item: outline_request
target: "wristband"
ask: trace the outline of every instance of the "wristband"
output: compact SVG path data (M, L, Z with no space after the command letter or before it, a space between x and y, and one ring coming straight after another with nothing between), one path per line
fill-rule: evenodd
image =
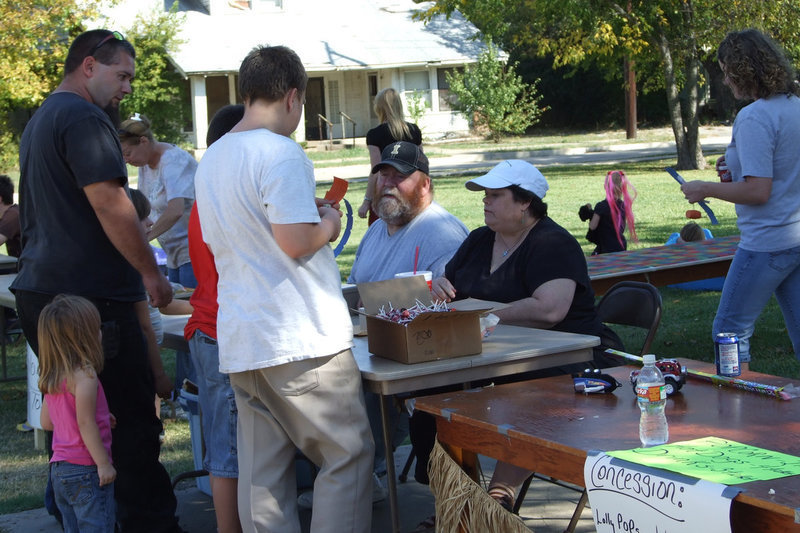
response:
M364 201L371 203L372 202L372 198L371 198L367 196L365 196L364 199Z

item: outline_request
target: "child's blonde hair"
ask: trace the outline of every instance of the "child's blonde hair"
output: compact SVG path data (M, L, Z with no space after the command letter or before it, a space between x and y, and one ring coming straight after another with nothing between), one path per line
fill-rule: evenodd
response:
M627 226L632 242L639 242L635 230L635 222L632 207L634 201L637 195L636 189L628 179L622 170L613 170L608 172L605 181L605 185L606 199L609 205L614 228L618 241L622 246L622 236L620 232L621 222L624 220ZM621 199L624 207L620 210L617 203Z
M69 378L76 369L82 369L97 373L102 372L104 361L100 333L101 322L99 312L91 302L83 297L63 294L55 297L42 311L38 319L39 375L38 387L42 393L59 393L64 380Z
M403 140L411 140L412 136L409 127L404 118L403 105L400 96L394 88L386 88L378 92L374 100L374 109L381 123L386 122L393 138L398 141Z

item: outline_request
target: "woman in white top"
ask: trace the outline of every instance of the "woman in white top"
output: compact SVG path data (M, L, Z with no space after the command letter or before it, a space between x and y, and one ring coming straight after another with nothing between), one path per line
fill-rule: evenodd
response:
M170 281L194 289L197 285L190 261L188 245L188 222L194 199L194 178L198 163L191 154L172 144L157 141L152 134L150 121L145 116L137 114L122 123L118 132L125 162L139 168L138 188L149 201L154 222L146 235L147 240L157 239L167 256L167 276ZM179 390L185 378L197 383L197 376L188 352L177 351L174 389Z
M122 123L118 132L122 146L123 156L127 163L139 168L138 189L145 194L151 205L154 224L147 234L148 241L156 238L167 256L168 279L187 287L193 288L197 285L191 267L188 249L188 219L194 200L194 178L197 162L191 154L172 144L157 141L152 134L150 121L145 116L137 114Z

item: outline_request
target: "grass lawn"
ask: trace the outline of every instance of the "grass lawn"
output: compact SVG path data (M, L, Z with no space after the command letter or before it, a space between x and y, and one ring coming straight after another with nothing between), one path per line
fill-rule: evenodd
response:
M45 453L33 449L33 434L17 432L14 427L26 417L26 384L22 382L0 383L0 442L5 443L0 453L0 515L42 506L47 460ZM713 344L710 338L710 329L719 298L718 292L691 292L662 288L663 318L652 350L660 357L679 356L713 362ZM629 244L630 249L660 245L686 222L685 211L689 208L676 183L662 168L675 162L665 160L625 164L623 168L639 192L634 208L640 242ZM551 217L577 237L587 255L594 248L585 240L586 226L577 216L579 206L588 202L593 204L603 198L603 179L610 168L606 165L541 167L551 186L546 198ZM800 380L800 363L795 359L780 312L773 298L757 324L752 343L754 355L753 370ZM435 179L436 200L466 223L470 230L483 225L481 194L467 191L464 187L465 176ZM558 144L587 144L624 140L624 132L541 136L535 138L509 139L499 146L483 143L467 143L465 147L479 149L544 148ZM184 421L166 420L165 425L167 438L161 457L171 476L193 469L188 424ZM733 205L714 200L711 205L720 221L720 226L709 226L707 218L700 221L718 237L737 233ZM348 277L358 244L366 229L366 221L356 217L350 240L337 260L344 281ZM25 359L22 344L9 347L9 376L25 373ZM355 209L359 206L367 183L352 182L346 197ZM352 163L367 165L366 151L356 148L336 153L353 156ZM639 141L654 140L671 141L671 133L662 130L657 133L640 133ZM716 179L714 172L710 170L682 172L687 179ZM165 367L174 370L174 359L171 351L164 351ZM624 339L635 345L634 333L623 332ZM454 145L432 147L432 151L453 149ZM329 187L326 183L319 186L319 197Z

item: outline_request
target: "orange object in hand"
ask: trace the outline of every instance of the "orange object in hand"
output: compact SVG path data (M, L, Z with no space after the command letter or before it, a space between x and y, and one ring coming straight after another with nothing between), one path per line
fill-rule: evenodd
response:
M700 219L702 215L700 211L698 210L690 209L686 211L686 218L691 219Z
M344 197L347 191L349 185L348 181L334 176L332 187L326 192L324 199L333 203L340 202Z

